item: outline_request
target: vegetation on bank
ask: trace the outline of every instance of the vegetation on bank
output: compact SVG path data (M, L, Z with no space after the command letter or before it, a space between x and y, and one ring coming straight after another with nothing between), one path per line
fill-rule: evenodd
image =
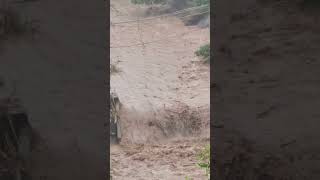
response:
M203 150L198 154L198 158L200 162L199 161L198 165L200 168L205 170L207 176L210 177L210 144L206 146L205 146Z
M198 162L197 166L204 170L205 170L205 172L208 177L209 180L210 178L210 144L206 145L198 154L198 158L199 162ZM190 176L186 176L185 179L186 180L193 180L195 179L188 177Z
M205 62L210 63L210 44L207 44L202 46L195 52L196 56L201 57L204 61Z

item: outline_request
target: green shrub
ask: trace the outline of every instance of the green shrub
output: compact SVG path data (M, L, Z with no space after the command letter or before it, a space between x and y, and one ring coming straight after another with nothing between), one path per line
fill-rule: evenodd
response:
M205 170L207 176L210 176L210 145L206 145L208 146L205 146L203 150L198 154L198 158L200 162L198 164L199 167Z
M206 45L200 47L195 53L196 55L202 58L204 58L202 59L206 62L210 62L210 44L206 44Z

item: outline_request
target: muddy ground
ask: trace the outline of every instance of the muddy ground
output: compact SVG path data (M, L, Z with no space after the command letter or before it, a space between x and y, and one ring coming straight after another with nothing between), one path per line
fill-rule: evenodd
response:
M186 26L179 18L171 16L141 23L129 23L117 24L116 22L132 20L139 18L146 18L147 6L134 6L127 0L111 1L111 24L111 62L117 65L119 72L111 76L111 89L115 90L119 96L120 100L125 107L121 114L121 119L123 138L120 145L111 145L112 174L114 179L183 179L187 176L197 179L206 179L205 172L197 167L197 153L204 145L209 143L209 94L209 66L203 63L194 53L200 46L209 42L209 29L195 26Z

